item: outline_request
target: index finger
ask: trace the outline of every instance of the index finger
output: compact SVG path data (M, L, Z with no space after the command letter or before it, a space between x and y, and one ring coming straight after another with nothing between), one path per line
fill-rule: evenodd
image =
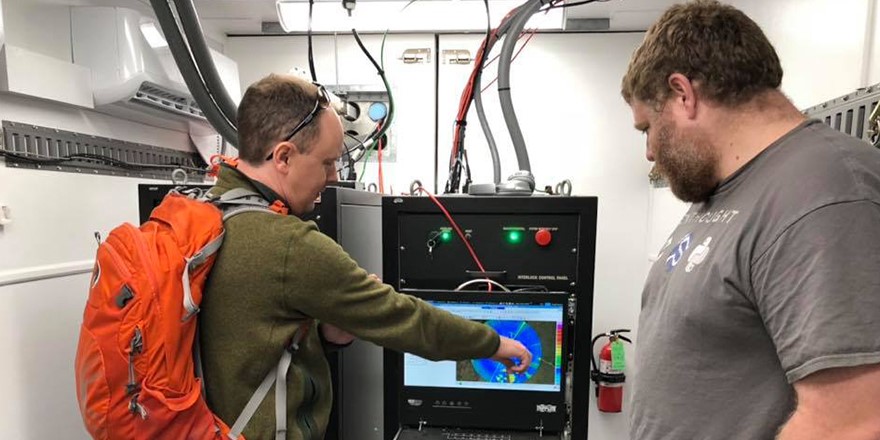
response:
M531 352L524 348L523 352L519 356L519 365L516 365L510 368L510 370L516 373L521 373L527 370L530 365L532 360L532 356Z

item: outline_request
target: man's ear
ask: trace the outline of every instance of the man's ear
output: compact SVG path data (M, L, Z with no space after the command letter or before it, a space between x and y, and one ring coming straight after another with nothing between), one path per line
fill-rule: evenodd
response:
M680 112L687 116L688 120L696 117L697 109L697 95L694 84L691 80L681 73L672 73L668 79L668 85L671 91L667 104L668 105L672 104L677 112Z
M274 167L280 167L285 168L289 167L290 162L298 152L295 145L292 142L287 141L276 144L273 150L273 155L272 159Z

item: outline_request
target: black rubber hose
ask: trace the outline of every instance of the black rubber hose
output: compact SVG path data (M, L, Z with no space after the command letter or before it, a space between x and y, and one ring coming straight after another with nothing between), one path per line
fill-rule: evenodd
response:
M173 0L177 11L186 41L187 41L198 71L215 103L230 122L234 125L236 120L237 105L230 97L219 75L203 34L192 0Z
M211 97L196 68L181 34L167 0L150 0L158 21L167 41L173 57L190 92L209 122L225 140L234 146L238 146L238 138L236 128L221 112Z
M316 71L314 63L313 48L313 40L312 23L314 0L309 0L309 6L308 27L307 34L308 56L308 63L312 82L317 82Z

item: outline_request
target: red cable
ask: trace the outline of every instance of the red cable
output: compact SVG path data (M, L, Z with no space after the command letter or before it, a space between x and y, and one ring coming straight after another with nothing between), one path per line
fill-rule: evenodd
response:
M453 137L453 144L450 155L449 167L453 167L461 141L460 139L458 123L465 120L471 104L473 100L472 86L479 71L487 66L500 57L500 54L494 57L482 66L475 64L475 68L472 72L461 96ZM537 27L529 31L527 39L512 58L511 62L516 59L525 46L537 32ZM485 44L485 39L474 59L478 60L482 59L483 51ZM503 18L502 23L506 21L512 16L514 11L512 10ZM497 81L497 76L494 80L484 87L481 91L482 92L489 88L493 83ZM492 30L489 39L495 38L497 33L497 28ZM523 32L518 36L518 40L525 36L527 32Z
M481 272L485 274L486 270L477 256L474 250L460 228L447 210L439 200L431 193L420 186L415 190L425 193L440 209L466 246L470 254L477 265ZM488 284L488 290L492 291L492 284Z
M384 186L383 169L382 162L383 144L381 136L378 141L378 188L380 194L384 194Z

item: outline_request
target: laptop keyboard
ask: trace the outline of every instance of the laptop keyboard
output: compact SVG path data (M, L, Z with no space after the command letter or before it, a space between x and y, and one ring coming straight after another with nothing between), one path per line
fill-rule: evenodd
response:
M546 433L542 436L535 432L504 432L481 430L468 430L456 428L433 428L429 427L420 431L414 428L403 428L396 439L401 440L552 440L561 438L557 435Z
M511 436L508 434L482 433L468 432L446 432L444 438L447 440L511 440Z

